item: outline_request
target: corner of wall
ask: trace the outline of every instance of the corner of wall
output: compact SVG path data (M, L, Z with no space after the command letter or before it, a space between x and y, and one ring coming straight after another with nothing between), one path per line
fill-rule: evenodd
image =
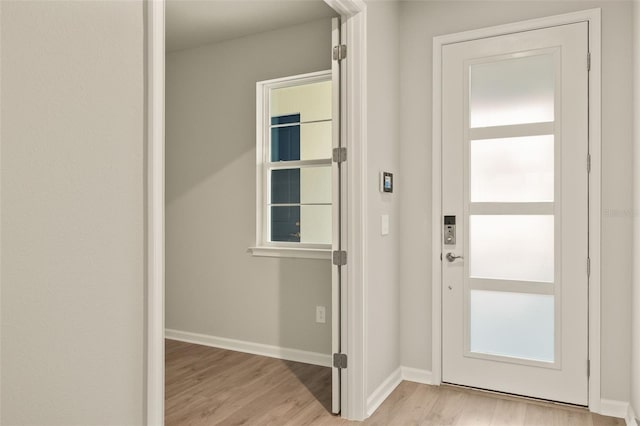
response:
M636 260L633 264L632 301L632 322L631 387L631 411L635 411L635 416L640 416L640 264L637 260L640 255L640 121L638 117L640 113L640 0L633 0L633 86L634 90L633 113L634 119L633 139L633 165L634 183L633 192L634 196L633 223L633 256Z

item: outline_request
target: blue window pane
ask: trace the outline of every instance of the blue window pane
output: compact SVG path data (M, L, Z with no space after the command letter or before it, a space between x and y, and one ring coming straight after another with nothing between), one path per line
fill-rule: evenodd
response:
M300 114L290 114L292 115L287 115L272 117L271 120L271 124L273 125L284 124L295 123L299 123L300 121Z
M300 169L284 169L272 170L271 175L271 204L280 204L284 203L291 204L300 203Z
M292 242L300 242L300 206L271 206L271 241Z
M299 124L294 126L277 127L271 129L271 162L286 161L293 161L300 160L300 128Z

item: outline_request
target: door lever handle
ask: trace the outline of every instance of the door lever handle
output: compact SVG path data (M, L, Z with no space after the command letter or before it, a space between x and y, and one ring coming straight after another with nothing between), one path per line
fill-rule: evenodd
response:
M453 262L457 259L463 259L463 256L456 256L450 252L446 254L446 258L449 262Z

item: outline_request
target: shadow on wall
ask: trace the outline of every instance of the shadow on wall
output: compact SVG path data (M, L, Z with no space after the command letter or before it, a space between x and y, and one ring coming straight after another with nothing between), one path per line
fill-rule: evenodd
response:
M279 271L279 346L286 348L302 348L306 351L329 355L331 351L331 263L327 260L295 259L280 259ZM327 367L319 367L312 369L300 369L298 363L285 362L289 369L327 410L331 411L331 370ZM324 306L326 310L326 323L317 323L315 318L316 306Z

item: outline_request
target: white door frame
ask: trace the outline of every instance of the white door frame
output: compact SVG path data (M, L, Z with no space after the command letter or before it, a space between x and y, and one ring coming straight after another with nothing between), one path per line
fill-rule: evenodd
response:
M348 265L343 276L342 307L342 345L349 357L348 368L342 371L341 395L342 417L354 420L364 420L366 406L364 364L364 257L366 242L364 207L366 201L364 187L366 171L366 7L363 0L325 0L342 18L342 43L348 46L347 58L344 64L344 94L342 101L343 136L349 153L346 180L348 199L343 216L347 234ZM145 423L150 426L164 425L164 303L165 243L164 228L165 206L164 96L165 70L165 0L146 0L145 57L146 93L146 175L145 272L147 309L145 321L146 341L146 392Z
M582 11L441 36L434 37L433 44L432 183L432 382L437 385L442 384L442 263L441 259L442 219L441 197L442 177L441 171L442 159L441 91L442 73L442 47L449 44L580 22L589 22L589 50L591 54L591 65L589 79L589 151L591 155L591 172L589 176L589 255L591 262L591 272L589 280L589 351L590 367L589 390L589 409L594 412L600 412L601 408L600 385L601 381L600 337L601 261L600 249L601 245L601 12L599 8Z

